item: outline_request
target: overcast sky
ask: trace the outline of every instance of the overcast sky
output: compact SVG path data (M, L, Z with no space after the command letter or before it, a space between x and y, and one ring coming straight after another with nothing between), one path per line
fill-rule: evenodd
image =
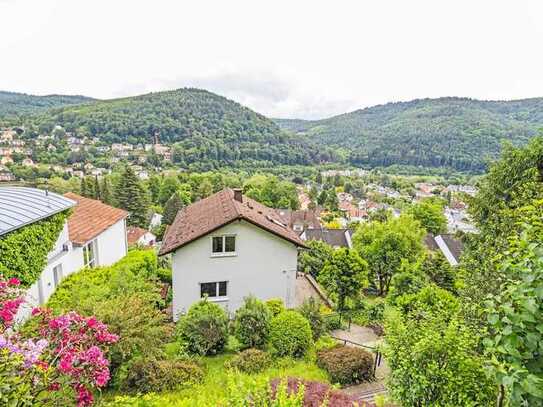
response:
M40 94L82 94L99 98L110 98L189 86L201 87L228 97L271 117L320 118L381 103L427 97L462 96L484 99L512 99L543 96L543 0L455 0L372 0L287 0L217 0L151 0L0 0L0 90Z

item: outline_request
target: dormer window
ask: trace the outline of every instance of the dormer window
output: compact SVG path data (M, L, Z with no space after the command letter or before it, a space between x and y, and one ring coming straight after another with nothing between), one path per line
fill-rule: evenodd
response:
M235 255L236 251L236 237L233 235L224 235L220 236L212 236L212 255L216 256Z

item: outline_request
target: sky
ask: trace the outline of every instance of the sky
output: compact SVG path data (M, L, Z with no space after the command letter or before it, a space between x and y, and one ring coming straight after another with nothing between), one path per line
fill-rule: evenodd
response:
M0 90L38 94L81 94L98 98L114 98L183 87L199 87L218 93L271 117L317 119L378 104L429 97L460 96L481 99L504 100L543 96L543 0L372 0L276 0L272 1L246 0L0 0Z

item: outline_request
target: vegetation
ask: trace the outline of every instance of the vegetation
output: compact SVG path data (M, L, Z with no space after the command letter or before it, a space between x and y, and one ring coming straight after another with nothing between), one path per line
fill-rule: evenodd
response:
M232 369L236 369L241 372L248 373L259 373L265 370L271 366L272 360L269 354L264 351L258 349L250 348L241 352L225 364L225 367Z
M355 384L373 379L373 357L370 353L360 348L345 346L337 346L319 351L317 355L317 364L328 373L332 382L344 385Z
M212 355L222 352L226 344L228 336L228 319L226 313L220 306L205 299L192 305L186 314L180 318L177 324L177 336L186 346L189 352L198 355Z
M270 333L270 342L274 354L281 357L285 356L300 357L305 355L312 343L312 334L309 322L301 315L297 312L288 310L281 313L272 319Z
M407 212L409 214L416 220L420 222L421 226L428 232L437 235L446 232L447 226L447 221L443 213L444 203L442 200L430 199L425 199L418 203L411 206Z
M355 165L367 165L373 167L386 167L394 164L433 167L449 167L463 171L481 171L485 169L485 159L497 157L503 140L508 140L517 145L524 144L539 131L543 122L543 98L537 98L506 102L492 101L480 101L471 99L446 97L437 99L422 99L376 106L322 120L312 121L275 121L282 127L298 133L302 132L321 145L344 151L349 162Z
M132 169L128 166L126 166L122 174L119 182L116 188L116 201L119 207L126 210L129 214L127 221L127 225L133 225L145 228L148 222L148 210L149 206L148 197L144 188Z
M321 312L321 303L314 298L310 297L303 302L298 311L309 321L312 333L313 340L316 341L326 332L326 323L323 316Z
M263 348L266 344L268 340L270 329L270 322L272 317L271 313L265 304L253 296L245 298L244 303L235 313L235 319L233 325L233 331L236 338L240 343L243 348Z
M19 116L30 113L35 113L58 107L89 102L93 101L93 99L88 97L82 96L54 95L38 96L19 93L0 91L0 119L12 116Z

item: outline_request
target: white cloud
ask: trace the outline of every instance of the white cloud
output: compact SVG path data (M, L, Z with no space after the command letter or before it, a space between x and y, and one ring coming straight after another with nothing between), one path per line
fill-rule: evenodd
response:
M53 93L83 94L103 98L115 97L186 86L202 87L224 95L269 116L317 118L375 104L421 97L464 96L487 99L506 99L543 96L543 55L540 51L543 35L543 29L538 20L543 13L543 3L537 0L504 1L468 0L445 1L415 0L409 2L388 0L376 2L307 0L266 2L195 0L177 2L165 0L143 1L128 0L80 2L64 0L0 0L0 14L2 18L0 89L40 94Z

